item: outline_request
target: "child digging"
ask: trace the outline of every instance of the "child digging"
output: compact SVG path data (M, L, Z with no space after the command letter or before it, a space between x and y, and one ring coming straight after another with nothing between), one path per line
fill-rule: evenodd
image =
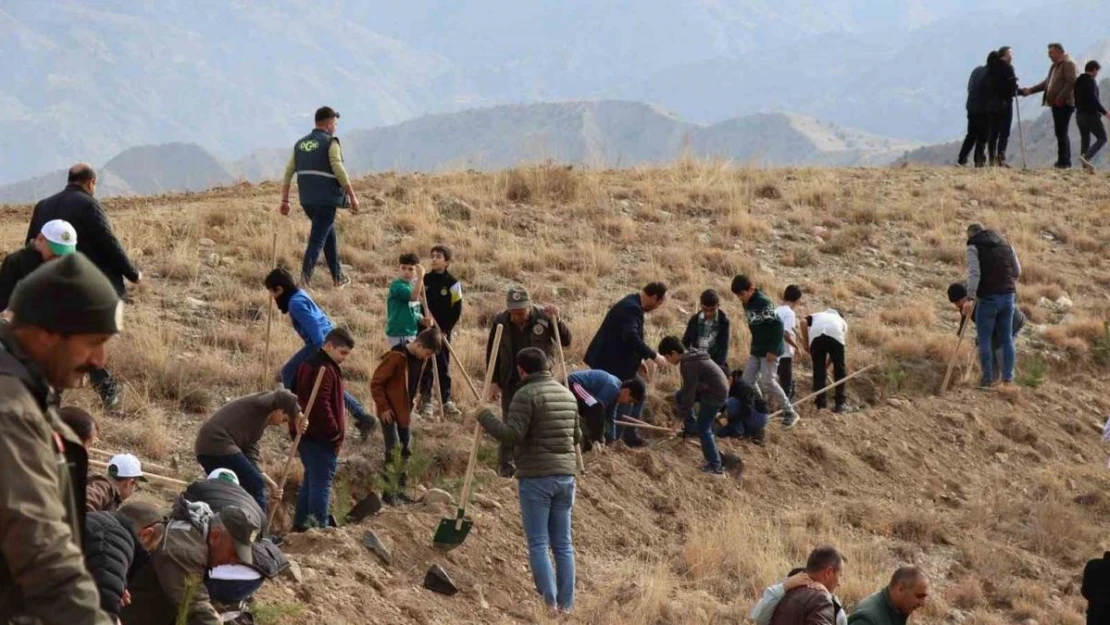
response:
M429 360L443 348L442 336L437 328L429 328L417 335L414 341L395 346L384 354L371 379L371 391L382 425L385 448L385 467L387 477L392 463L400 462L400 474L396 484L387 483L381 500L390 505L413 502L405 492L407 485L407 464L412 454L410 446L411 436L410 430L411 414L414 402L420 391L420 377ZM399 459L394 457L394 451L400 443Z
M679 366L683 385L675 395L679 415L684 419L684 431L689 434L695 434L700 438L705 464L701 470L712 475L725 475L713 432L715 420L725 403L728 395L728 384L725 374L706 352L701 350L686 350L678 337L668 336L660 342L657 352L671 364ZM694 409L696 397L698 406L696 419Z

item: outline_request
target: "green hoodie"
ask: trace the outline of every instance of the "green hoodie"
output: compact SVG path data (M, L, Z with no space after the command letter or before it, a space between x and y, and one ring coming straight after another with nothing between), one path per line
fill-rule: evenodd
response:
M776 313L774 303L758 289L744 305L745 316L752 335L750 352L752 356L764 357L769 353L774 353L780 356L785 353L784 326L781 320Z

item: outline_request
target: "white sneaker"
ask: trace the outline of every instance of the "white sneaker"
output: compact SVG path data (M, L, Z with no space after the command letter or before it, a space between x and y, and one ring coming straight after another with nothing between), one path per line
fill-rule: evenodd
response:
M462 415L461 410L457 407L453 401L447 401L443 407L445 412L448 417L452 418L456 418Z
M1083 168L1088 172L1093 173L1095 169L1092 163L1084 156L1080 154L1079 160Z

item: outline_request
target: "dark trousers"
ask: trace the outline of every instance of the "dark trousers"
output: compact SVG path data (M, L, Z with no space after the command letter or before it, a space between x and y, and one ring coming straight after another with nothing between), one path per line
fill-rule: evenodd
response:
M341 274L335 225L337 207L321 205L306 205L301 207L312 222L302 266L302 276L306 281L311 278L322 249L333 279L338 279Z
M789 357L783 357L779 359L777 372L779 383L788 399L794 400L795 395L795 386L793 372L793 358Z
M584 434L582 445L583 451L590 451L594 444L604 444L606 431L606 406L599 401L595 402L593 406L589 406L579 398L577 402L581 428Z
M1064 106L1060 107L1054 106L1051 108L1054 125L1054 132L1057 140L1058 150L1058 157L1054 167L1061 168L1069 168L1072 166L1070 140L1068 133L1070 125L1071 118L1075 110L1074 106Z
M1076 119L1081 141L1081 153L1088 161L1092 160L1107 142L1107 134L1102 122L1102 116L1096 113L1076 113ZM1091 141L1092 134L1096 140L1092 146Z
M827 386L826 365L831 358L834 371L834 381L841 381L846 375L845 346L829 336L821 336L814 339L811 344L811 352L813 363L813 386L815 392ZM846 385L842 384L835 388L835 401L837 406L843 405L846 400ZM822 393L816 397L816 404L819 409L827 406L826 394Z
M986 158L984 153L988 137L988 121L986 113L967 113L967 132L958 157L958 164L965 165L974 147L974 161L977 166L985 164Z
M452 381L449 374L450 358L450 352L446 347L434 356L439 378L441 395L441 402L445 404L452 399ZM420 381L420 395L423 401L427 401L431 398L434 387L434 378L431 371L426 371ZM451 335L448 333L443 335L447 342L451 342Z
M100 369L94 369L89 372L89 380L94 389L98 394L103 395L109 390L119 384L105 367Z
M990 113L988 117L988 153L991 163L997 163L1004 162L1012 123L1013 111L1012 100L1006 100L1004 108Z
M265 484L262 472L256 464L243 453L217 456L213 455L198 455L197 459L207 474L221 468L233 471L239 479L239 485L254 498L264 513L267 511L267 503L265 491Z
M409 427L399 427L395 421L382 426L385 449L384 463L387 468L392 463L399 461L394 455L394 450L400 445L400 464L397 486L400 491L404 491L407 486L408 475L407 470L409 459L412 454L410 447L411 437L411 431ZM386 492L385 494L398 494Z

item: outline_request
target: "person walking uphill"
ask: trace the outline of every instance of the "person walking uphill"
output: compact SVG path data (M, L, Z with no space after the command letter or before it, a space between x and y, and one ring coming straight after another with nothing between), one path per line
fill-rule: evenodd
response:
M782 320L776 313L774 303L757 289L746 275L738 275L733 278L731 290L743 303L746 317L752 337L750 355L744 369L743 379L749 384L755 385L757 381L764 394L771 394L778 403L783 413L783 428L791 428L798 422L798 416L777 379L779 358L786 353L784 327Z
M1099 62L1091 60L1086 64L1084 73L1078 76L1075 86L1076 118L1081 140L1081 150L1080 161L1085 170L1093 173L1094 167L1091 162L1107 142L1107 135L1101 117L1110 118L1110 114L1101 102L1097 79L1101 68ZM1093 145L1089 142L1093 134L1096 140Z
M290 209L289 196L292 179L296 174L300 205L311 222L311 228L302 264L302 286L308 286L322 249L336 288L343 288L351 281L342 271L339 259L337 238L335 226L336 212L339 208L350 208L352 214L358 214L360 204L344 166L340 142L335 135L340 113L325 105L315 111L315 129L296 142L285 172L281 193L280 214L288 216Z
M1057 42L1048 45L1048 55L1052 63L1047 78L1033 87L1022 89L1018 92L1025 96L1044 91L1042 105L1051 108L1058 148L1058 155L1054 167L1062 169L1071 168L1071 148L1068 134L1071 117L1075 110L1075 96L1074 89L1077 77L1077 69L1075 64L1065 52L1063 46Z
M980 224L976 223L969 226L967 232L968 283L967 288L968 296L963 305L963 314L967 316L974 315L982 376L980 388L990 388L994 377L992 339L996 334L1000 342L1003 363L1002 382L1007 385L1013 383L1015 358L1012 326L1017 282L1021 274L1021 266L1016 253L1010 244L995 231L986 229Z
M556 347L553 323L557 323L562 346L569 347L572 341L571 331L560 317L559 309L552 305L540 306L534 305L527 290L515 285L508 288L506 295L506 309L493 318L486 348L487 367L493 367L495 372L491 392L493 401L500 400L503 415L507 414L515 393L524 381L520 374L516 356L522 349L530 347L537 348L550 359L554 360ZM499 450L499 474L503 477L513 477L513 446L502 443ZM498 353L491 353L498 324L504 326L502 339Z
M48 222L55 220L64 220L73 226L77 237L77 251L85 255L108 279L121 299L126 299L125 280L138 285L142 279L142 273L135 268L113 231L106 213L94 197L97 183L96 171L88 164L80 163L69 169L67 186L63 191L41 201L35 206L25 241L30 242L37 237ZM88 370L89 379L107 409L112 409L120 404L123 388L105 367Z
M295 330L305 345L282 366L280 374L282 385L289 390L294 390L295 377L301 364L319 352L327 335L335 326L328 316L319 307L306 291L297 287L291 274L286 269L278 268L271 271L264 280L264 284L281 312L288 315ZM367 438L377 425L377 421L350 392L345 391L344 398L347 409L356 420L358 429L363 438Z
M582 440L575 396L549 373L549 357L539 348L525 348L514 358L521 381L503 421L486 408L477 416L483 428L503 444L515 449L519 495L523 527L528 546L530 567L537 590L548 605L568 613L574 605L575 557L572 536L572 512L575 496L576 453L575 446ZM555 569L553 576L548 549L554 553Z
M122 304L113 285L83 254L76 253L40 267L17 285L10 304L12 322L0 328L0 623L29 623L43 625L109 625L113 623L99 606L96 585L84 566L81 548L85 516L85 481L89 463L84 447L59 417L57 390L77 387L86 370L103 367L106 359L105 343L122 329Z
M249 493L263 511L267 509L266 487L278 502L282 496L277 483L261 470L261 452L259 444L267 427L283 427L293 420L302 433L307 426L307 419L302 415L296 395L284 388L275 391L256 393L233 400L215 412L201 427L196 436L194 450L198 462L208 474L220 468L234 471L242 488Z

